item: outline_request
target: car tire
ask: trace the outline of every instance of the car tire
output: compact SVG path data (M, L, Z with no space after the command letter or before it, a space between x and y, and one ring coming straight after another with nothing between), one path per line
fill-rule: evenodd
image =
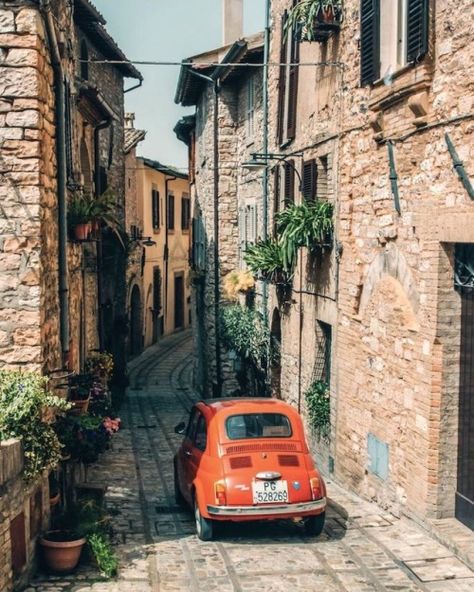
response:
M306 534L310 536L319 536L322 532L324 527L325 519L325 512L322 512L321 514L308 517L304 522L305 530Z
M184 497L181 492L179 485L177 469L176 464L174 464L174 495L176 504L181 506L185 504L185 500Z
M202 516L200 512L197 498L195 495L194 500L194 512L196 528L196 533L199 539L203 541L209 541L213 539L214 526L212 521Z

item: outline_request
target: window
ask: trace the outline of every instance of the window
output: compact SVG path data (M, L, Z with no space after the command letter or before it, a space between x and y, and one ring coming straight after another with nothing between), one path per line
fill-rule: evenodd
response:
M190 199L183 196L181 206L181 229L184 231L188 231L190 226Z
M65 140L67 179L69 182L73 182L73 136L72 113L72 109L71 88L68 80L64 80L64 90L65 100L64 104L65 116Z
M200 413L197 409L194 409L194 410L190 418L186 432L186 438L193 440L199 418L201 414Z
M82 40L80 46L80 75L83 80L89 80L89 53L87 43L85 40Z
M395 72L407 64L419 62L428 51L429 0L393 0L389 2L382 0L361 0L361 85L370 84L382 77L389 77Z
M389 473L389 445L386 443L380 440L375 436L369 432L367 443L367 449L369 461L368 471L383 480L387 480Z
M267 413L251 414L234 415L227 418L226 423L226 429L227 437L232 440L243 439L262 438L278 438L282 437L286 438L291 437L292 433L291 425L289 419L285 416L281 414Z
M277 215L281 209L281 192L280 187L281 167L278 165L273 168L274 180L274 187L273 185L274 193L273 221L273 233L276 237L278 228L277 223Z
M205 232L203 220L201 213L195 218L193 220L193 243L192 264L195 269L204 269L206 261L205 252Z
M328 155L320 156L319 162L317 180L317 198L326 201L329 195L328 170Z
M153 311L155 314L159 314L161 310L162 306L162 299L161 295L162 289L162 277L160 268L158 266L153 268Z
M244 255L248 244L256 243L258 234L257 231L257 208L256 204L249 204L239 209L239 260L242 267L244 266Z
M285 24L288 18L288 14L286 10L282 18L281 36L280 59L280 71L278 89L278 120L277 127L278 143L285 144L294 139L296 132L297 94L298 86L298 81L299 43L296 35L291 31L285 36ZM297 2L299 0L293 0L293 7Z
M196 448L202 451L205 451L207 443L207 428L206 421L203 415L199 413L199 416L194 439L194 444Z
M248 140L253 140L254 134L254 121L255 99L255 79L253 75L247 81L246 113L246 135Z
M155 185L153 185L152 188L152 223L154 231L158 231L160 226L160 195Z
M173 195L169 193L168 198L168 210L167 215L168 213L168 219L167 221L169 230L174 230L175 224L175 200Z
M303 170L302 179L303 185L302 190L303 196L306 201L314 201L316 197L317 171L316 159L312 159L303 163Z

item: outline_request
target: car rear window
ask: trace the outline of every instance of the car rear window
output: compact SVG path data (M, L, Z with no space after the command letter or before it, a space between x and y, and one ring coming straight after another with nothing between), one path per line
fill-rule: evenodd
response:
M292 433L291 425L289 420L285 415L270 413L260 413L258 414L248 414L234 415L227 418L226 423L226 429L227 437L232 440L242 439L263 438L286 438L291 437Z

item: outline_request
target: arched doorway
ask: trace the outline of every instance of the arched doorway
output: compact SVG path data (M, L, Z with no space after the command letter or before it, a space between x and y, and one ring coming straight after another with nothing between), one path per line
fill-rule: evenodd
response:
M275 398L281 398L281 316L279 310L275 309L272 316L271 331L272 357L270 369L271 374L270 379L271 396Z
M131 356L139 354L142 350L143 337L142 336L142 321L141 298L139 287L135 285L132 291L130 305L130 352Z

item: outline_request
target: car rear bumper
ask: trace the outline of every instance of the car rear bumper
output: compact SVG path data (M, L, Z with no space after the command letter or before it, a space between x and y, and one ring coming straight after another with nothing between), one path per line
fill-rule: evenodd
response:
M326 504L326 497L321 499L307 502L280 505L250 506L218 506L208 505L207 510L210 516L234 518L240 517L245 518L255 517L256 520L261 517L278 516L292 516L296 517L301 516L320 513L325 510Z

